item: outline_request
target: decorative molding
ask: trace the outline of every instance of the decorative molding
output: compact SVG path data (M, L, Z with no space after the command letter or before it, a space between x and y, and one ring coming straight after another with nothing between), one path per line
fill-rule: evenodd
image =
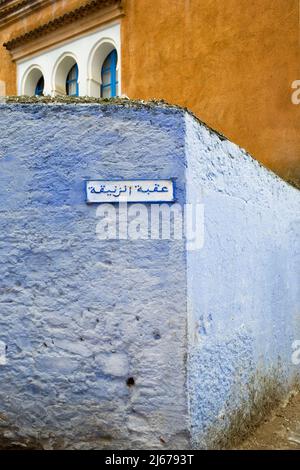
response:
M34 11L45 7L52 3L52 0L5 0L2 2L0 2L0 29L7 26L12 23L18 21L27 16L33 13Z
M17 37L3 44L6 49L10 51L13 60L18 60L29 56L70 39L84 34L89 31L98 27L101 25L118 19L124 15L121 5L121 0L93 0L87 4L61 16L49 22L34 29L23 35Z
M24 0L0 0L0 11L1 13L4 12L17 8L19 8L19 4L24 2ZM26 0L29 1L31 0Z

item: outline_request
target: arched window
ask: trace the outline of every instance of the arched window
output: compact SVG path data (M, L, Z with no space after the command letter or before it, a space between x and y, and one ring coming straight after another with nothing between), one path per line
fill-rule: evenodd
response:
M43 96L44 86L44 78L45 77L41 76L38 81L36 85L35 92L35 96Z
M117 64L117 51L114 49L106 58L103 64L101 72L101 77L102 81L101 88L101 98L108 98L117 96L117 85L118 85L116 68Z
M71 68L67 76L66 83L66 94L70 96L78 96L79 92L78 87L78 68L77 64L74 64Z
M22 78L21 85L21 94L28 96L43 95L44 89L44 79L43 74L41 68L37 65L31 65L25 73Z

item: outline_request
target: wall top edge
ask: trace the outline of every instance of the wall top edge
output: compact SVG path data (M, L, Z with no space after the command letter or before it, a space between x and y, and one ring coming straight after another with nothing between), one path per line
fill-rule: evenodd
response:
M221 141L226 141L237 146L244 155L250 158L257 165L266 171L274 178L299 190L300 188L294 181L285 180L263 165L244 149L233 142L228 138L208 125L187 108L174 104L169 103L163 100L151 100L147 101L141 100L135 100L124 97L105 99L86 97L80 97L58 96L53 97L47 96L43 97L27 96L9 96L0 98L0 107L10 105L37 105L41 106L56 105L70 105L98 106L103 108L108 107L112 107L155 110L163 110L172 113L176 112L182 114L182 116L187 116Z
M222 140L229 140L227 137L212 128L203 121L202 121L187 108L161 99L144 100L132 99L127 97L107 98L96 98L85 96L78 97L62 95L57 95L53 97L49 96L4 96L0 97L0 105L10 104L31 105L33 104L38 105L95 105L106 107L107 106L114 106L145 109L161 109L180 112L183 115L187 114L200 124L216 135Z

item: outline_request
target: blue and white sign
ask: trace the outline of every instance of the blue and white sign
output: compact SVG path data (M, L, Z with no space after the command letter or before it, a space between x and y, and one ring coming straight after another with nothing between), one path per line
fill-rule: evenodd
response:
M141 202L145 203L158 202L170 202L174 201L174 184L172 180L94 180L92 181L86 181L86 185L87 203L94 203L131 202Z

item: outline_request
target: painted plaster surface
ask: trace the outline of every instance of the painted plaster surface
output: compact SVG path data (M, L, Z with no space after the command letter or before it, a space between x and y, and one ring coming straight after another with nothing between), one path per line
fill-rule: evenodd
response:
M16 441L29 437L46 447L99 448L162 448L164 443L178 449L187 447L186 369L185 364L186 338L186 286L184 241L101 241L96 238L96 206L88 206L85 201L84 180L110 178L162 178L177 177L177 194L180 202L184 201L184 124L182 112L165 109L127 109L114 106L59 105L2 105L0 111L1 144L0 167L0 237L1 248L0 339L6 346L6 366L0 366L0 430ZM136 383L129 387L126 382L131 376Z
M125 101L97 104L20 104L1 104L0 109L0 355L0 435L18 442L32 442L44 448L208 448L226 446L244 426L260 418L275 401L293 387L299 375L299 367L292 364L292 342L300 339L299 302L299 192L262 167L245 152L180 109L163 105L132 103ZM85 204L85 179L135 179L175 179L177 203L204 203L204 247L198 251L188 251L184 240L100 241L96 236L96 206Z
M299 14L299 2L295 0L276 1L272 0L205 0L151 0L124 0L126 14L123 20L122 55L122 92L133 99L163 98L169 102L184 106L191 110L201 119L233 141L244 147L256 158L286 178L300 182L300 107L291 103L291 85L294 80L299 80L299 63L300 59L298 18Z
M292 343L300 337L299 245L300 221L300 199L298 190L288 185L261 166L239 147L200 125L187 114L186 120L187 190L187 202L203 202L205 212L205 238L203 250L187 253L187 276L189 311L189 346L188 383L192 439L195 446L208 447L227 444L227 439L234 439L247 431L247 422L258 419L267 407L290 387L299 375L299 367L292 363Z

